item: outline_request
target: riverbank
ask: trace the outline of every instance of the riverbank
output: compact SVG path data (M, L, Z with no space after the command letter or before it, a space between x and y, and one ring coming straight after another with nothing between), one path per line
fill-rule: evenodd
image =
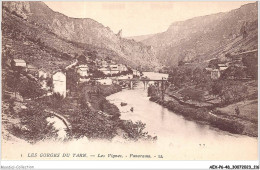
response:
M118 85L115 84L111 85L98 85L93 91L93 86L86 86L82 87L82 93L84 93L86 98L89 102L89 106L86 107L100 117L98 118L106 121L104 126L113 127L111 134L106 134L108 135L108 139L111 139L117 135L127 140L135 140L133 141L142 140L154 140L157 138L151 136L146 132L144 132L145 126L145 124L140 121L136 122L133 122L128 120L124 120L120 119L121 114L117 106L109 102L106 98L106 97L121 91L122 87Z
M257 137L258 135L257 126L257 122L253 122L243 119L237 117L220 115L221 114L215 114L215 112L210 110L206 108L194 108L190 106L181 104L177 101L172 98L168 98L163 101L160 96L155 96L150 97L150 101L156 102L157 103L163 106L172 111L185 117L186 119L205 123L211 126L219 129L225 131L235 134L248 135L248 136Z

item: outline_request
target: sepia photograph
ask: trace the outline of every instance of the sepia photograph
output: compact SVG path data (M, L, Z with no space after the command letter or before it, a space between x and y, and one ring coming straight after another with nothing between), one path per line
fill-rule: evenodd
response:
M258 1L103 1L1 1L1 8L1 160L35 161L42 160L77 160L154 161L211 161L259 161L258 154ZM211 162L211 170L222 167ZM250 169L259 169L259 164L254 164ZM231 166L226 169L239 167Z

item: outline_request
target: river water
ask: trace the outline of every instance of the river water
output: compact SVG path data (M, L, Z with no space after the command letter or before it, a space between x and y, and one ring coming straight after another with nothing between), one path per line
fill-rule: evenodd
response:
M147 89L144 89L143 84L140 82L133 90L125 89L121 92L112 95L107 97L108 100L119 108L121 113L121 119L136 121L141 121L146 124L145 132L146 130L150 135L158 137L157 144L156 146L166 146L163 148L171 150L176 154L178 154L177 158L184 159L216 159L220 160L231 159L240 160L257 159L257 151L258 145L257 138L231 134L227 132L216 129L206 125L187 120L183 117L163 107L156 103L149 101L147 94ZM145 73L149 78L153 78L153 73ZM124 102L128 104L127 106L120 106L121 102ZM129 111L131 107L135 108L133 112ZM158 73L156 73L156 77L158 78Z

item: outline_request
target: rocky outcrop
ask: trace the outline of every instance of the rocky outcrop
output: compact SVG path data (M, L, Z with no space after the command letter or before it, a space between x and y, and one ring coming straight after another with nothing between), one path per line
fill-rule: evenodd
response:
M122 30L121 28L117 34L118 37L122 37Z
M22 1L19 1L15 2L3 2L3 8L7 9L9 12L14 14L24 19L27 19L30 14L30 7L29 2Z

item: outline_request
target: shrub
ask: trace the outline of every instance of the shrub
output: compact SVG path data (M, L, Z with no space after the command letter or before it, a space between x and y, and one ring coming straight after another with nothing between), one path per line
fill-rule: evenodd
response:
M52 126L53 125L48 123L46 119L49 115L43 111L45 109L37 105L37 107L28 109L19 113L18 113L21 120L21 125L19 126L14 126L11 128L11 132L15 134L14 135L24 139L31 142L32 143L34 143L41 140L50 139L57 137L57 130ZM21 127L26 127L26 130L25 130Z
M134 123L131 121L123 121L122 125L121 126L121 127L124 131L126 134L124 135L125 139L127 139L137 141L141 139L144 140L153 140L157 138L158 137L153 137L147 134L149 133L147 132L142 131L144 130L146 125L140 121L139 121L135 123Z

